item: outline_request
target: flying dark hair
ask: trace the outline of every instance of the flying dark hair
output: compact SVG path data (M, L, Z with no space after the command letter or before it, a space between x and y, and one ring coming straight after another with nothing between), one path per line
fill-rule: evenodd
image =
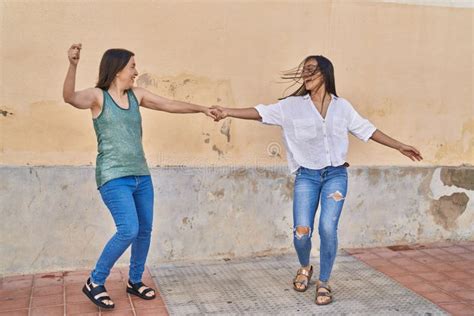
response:
M281 78L285 80L293 81L293 84L285 90L285 91L297 84L302 84L299 88L288 96L284 97L285 98L292 96L304 96L310 92L306 90L303 78L303 72L304 66L306 62L312 59L316 60L318 65L310 75L311 76L319 73L323 78L320 85L317 89L321 87L323 83L327 92L336 96L338 96L336 92L335 82L334 69L333 65L329 59L321 55L312 55L307 57L300 63L298 67L289 70L284 72Z

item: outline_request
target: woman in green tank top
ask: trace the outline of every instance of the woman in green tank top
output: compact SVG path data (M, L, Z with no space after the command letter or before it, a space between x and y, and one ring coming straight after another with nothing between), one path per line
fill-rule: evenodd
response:
M170 100L156 95L145 89L134 86L134 81L138 74L133 53L123 49L110 49L105 52L100 63L98 84L94 87L79 91L75 90L76 70L80 56L81 44L73 44L68 51L69 65L63 88L64 101L79 109L90 109L98 144L98 153L96 163L96 182L102 198L111 213L117 228L116 232L106 245L95 267L83 288L84 294L97 306L108 309L114 308L114 303L108 295L104 285L112 267L127 248L131 245L129 280L127 284L127 292L147 300L155 298L155 291L141 282L150 243L153 217L153 186L143 150L141 118L139 106L155 110L173 113L202 113L216 120L215 112L209 108L185 102Z

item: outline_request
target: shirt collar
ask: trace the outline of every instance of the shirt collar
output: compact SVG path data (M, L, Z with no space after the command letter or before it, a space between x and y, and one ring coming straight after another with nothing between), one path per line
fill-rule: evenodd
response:
M310 96L308 92L307 94L303 96L303 99L307 100L308 98L309 100ZM330 94L332 99L336 99L336 97L332 94Z

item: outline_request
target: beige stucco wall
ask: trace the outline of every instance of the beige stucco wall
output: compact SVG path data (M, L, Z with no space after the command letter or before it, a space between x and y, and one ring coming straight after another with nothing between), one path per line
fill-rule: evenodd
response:
M83 42L83 50L78 72L77 88L85 88L95 84L101 55L109 47L125 47L135 52L140 73L139 84L164 96L210 105L215 103L239 107L273 102L282 95L285 85L279 84L279 72L297 65L308 54L325 54L335 63L337 88L340 95L350 100L361 113L390 135L419 147L425 158L424 165L449 165L474 164L473 73L473 8L425 6L369 1L121 1L1 1L0 6L0 165L86 165L95 163L96 146L90 113L72 108L61 100L62 83L68 64L65 52L72 42ZM174 115L143 110L145 151L151 166L166 165L285 164L284 154L272 158L268 151L282 146L279 129L250 122L231 120L215 123L201 115ZM373 143L365 144L352 138L349 160L353 165L410 165L411 161L396 153Z

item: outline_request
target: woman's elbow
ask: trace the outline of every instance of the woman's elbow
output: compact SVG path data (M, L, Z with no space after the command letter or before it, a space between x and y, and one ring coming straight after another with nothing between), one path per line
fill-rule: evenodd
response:
M73 95L72 95L69 93L63 93L63 99L65 103L67 103L71 104L72 101L73 103Z
M75 101L73 96L67 95L65 96L63 96L63 98L64 102L76 108L82 109L82 107L78 106Z

